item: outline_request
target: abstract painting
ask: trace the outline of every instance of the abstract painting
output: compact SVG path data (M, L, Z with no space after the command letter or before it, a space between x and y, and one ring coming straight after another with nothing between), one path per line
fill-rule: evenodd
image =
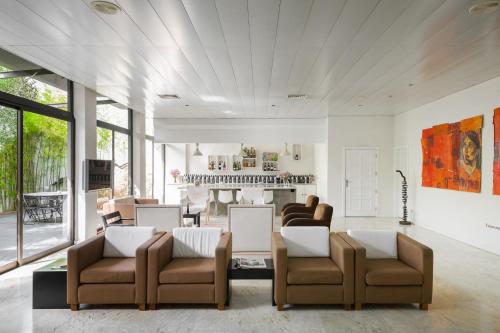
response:
M500 108L496 108L494 111L494 122L493 120L494 128L494 155L493 176L493 194L500 195Z
M423 130L421 141L423 158L422 175L422 186L470 192L480 192L481 188L481 132L483 121L483 116L476 116L476 117L465 119L457 123L441 124Z

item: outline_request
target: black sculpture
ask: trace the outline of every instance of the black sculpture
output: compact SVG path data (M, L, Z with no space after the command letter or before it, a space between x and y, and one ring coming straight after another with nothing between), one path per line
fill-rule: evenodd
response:
M402 193L403 211L403 215L402 219L398 222L402 225L412 225L410 224L412 223L407 220L408 216L407 207L407 201L408 195L407 191L408 187L407 183L406 178L401 171L402 170L396 170L396 172L400 174L403 179L402 182Z

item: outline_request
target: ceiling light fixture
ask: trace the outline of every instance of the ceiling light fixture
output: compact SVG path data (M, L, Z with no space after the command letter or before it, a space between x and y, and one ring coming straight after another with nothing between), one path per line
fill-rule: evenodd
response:
M176 94L159 94L158 97L162 99L172 100L176 99L180 99L180 97Z
M121 10L120 6L114 3L107 1L92 1L91 3L91 7L96 11L103 14L108 15L114 15L120 12Z
M285 149L281 154L281 156L290 156L291 154L288 150L288 145L289 144L285 143Z
M196 143L196 148L194 152L193 151L193 156L203 156L202 152L199 149L199 143Z
M482 1L477 3L468 8L469 14L488 14L500 8L500 1L498 0L492 0L488 1Z
M233 114L233 111L227 110L223 111L224 114L229 114L227 115L232 114Z
M288 97L288 99L293 100L303 100L308 98L309 97L305 94L289 94Z

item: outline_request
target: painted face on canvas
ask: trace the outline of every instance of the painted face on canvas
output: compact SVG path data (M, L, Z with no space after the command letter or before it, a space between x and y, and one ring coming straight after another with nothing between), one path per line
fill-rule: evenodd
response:
M472 140L467 136L464 139L462 146L462 152L463 160L466 164L470 165L475 163L477 156L477 152L478 148L475 142Z

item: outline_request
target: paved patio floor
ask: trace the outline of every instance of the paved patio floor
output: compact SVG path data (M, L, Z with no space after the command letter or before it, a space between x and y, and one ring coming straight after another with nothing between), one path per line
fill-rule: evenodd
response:
M68 229L65 223L37 223L30 225L24 225L24 257L28 257L35 254L64 242L67 238ZM0 215L0 266L12 261L15 261L17 256L17 236L16 213Z

